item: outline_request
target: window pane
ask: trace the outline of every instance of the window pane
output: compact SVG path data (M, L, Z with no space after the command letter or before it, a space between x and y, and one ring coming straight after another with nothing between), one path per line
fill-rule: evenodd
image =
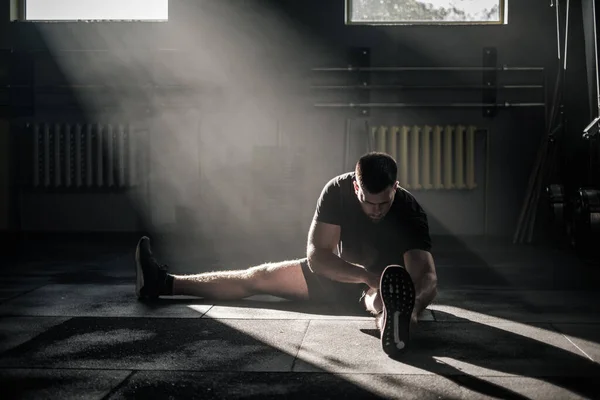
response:
M504 21L502 13L504 0L347 0L349 4L349 22L366 23L416 23L420 22L433 23L437 22L442 23L470 23L493 22L500 23Z
M168 0L26 0L26 20L33 20L52 21L69 20L168 20Z

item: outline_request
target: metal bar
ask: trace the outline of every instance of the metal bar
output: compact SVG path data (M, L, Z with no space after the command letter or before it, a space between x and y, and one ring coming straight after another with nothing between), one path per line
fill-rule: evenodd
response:
M314 104L315 107L332 108L411 108L431 108L438 107L442 108L446 107L467 108L496 107L504 108L515 107L544 107L545 103L507 103L492 104L484 103L401 103L318 103Z
M361 89L365 90L372 89L468 89L541 89L544 85L499 85L495 86L475 85L393 85L313 85L309 87L312 89ZM112 85L100 84L96 85L92 84L86 84L82 85L0 85L1 89L23 89L46 90L56 90L87 89L91 90L100 89L110 90L123 89L183 89L191 91L196 90L193 86L185 85L156 85L146 84L136 85L124 84Z
M54 50L39 48L37 49L29 49L25 50L17 49L13 49L14 52L21 53L29 53L27 54L36 53L44 53L48 54L61 53L106 53L115 52L114 50L106 49L52 49Z
M424 86L416 85L312 85L310 89L331 90L370 90L377 89L375 90L392 89L404 89L408 90L419 89L417 90L426 89L454 90L457 89L469 90L488 89L543 89L545 85L499 85L495 86L477 85L422 85Z
M544 67L510 67L506 66L500 67L367 67L365 68L349 66L347 67L322 67L312 68L312 71L319 72L386 72L409 71L486 71L544 71Z

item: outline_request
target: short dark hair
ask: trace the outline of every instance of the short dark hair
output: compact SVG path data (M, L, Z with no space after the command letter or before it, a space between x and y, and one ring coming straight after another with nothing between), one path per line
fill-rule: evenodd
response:
M380 152L371 152L362 156L356 164L355 171L357 183L367 191L373 194L379 193L395 183L397 179L397 165L395 160L388 154Z

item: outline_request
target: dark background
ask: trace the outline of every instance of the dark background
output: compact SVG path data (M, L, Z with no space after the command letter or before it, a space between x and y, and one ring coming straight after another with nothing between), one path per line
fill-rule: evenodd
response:
M0 123L0 229L13 241L27 233L64 234L136 234L144 232L160 232L189 237L198 246L211 247L216 253L253 252L269 256L281 253L290 256L303 252L307 231L320 189L331 177L349 169L365 148L365 125L473 125L484 132L477 135L477 188L473 190L413 191L430 216L432 235L513 237L540 138L546 134L544 107L499 108L493 117L485 116L481 108L374 109L366 116L358 110L314 108L314 103L339 99L340 93L311 91L310 84L348 81L348 74L311 74L311 67L352 65L357 51L368 49L370 66L482 66L484 49L491 48L497 53L497 66L545 67L545 74L530 72L498 73L498 83L546 84L545 91L498 91L498 101L543 102L551 97L557 73L556 15L548 0L510 1L507 26L353 26L344 24L344 1L225 1L171 0L169 22L39 23L9 22L10 4L0 6L0 49L3 55L1 80L37 85L36 89L3 90L3 111ZM58 191L29 188L32 159L27 123L48 122L133 124L145 154L137 186L123 191ZM593 76L587 68L583 18L592 1L572 1L565 95L566 135L561 144L561 180L571 190L590 183L587 149L581 138L582 129L595 117ZM371 102L481 102L481 91L456 91L446 92L372 92ZM436 73L419 71L397 76L407 83L482 84L481 73ZM393 75L371 74L371 83L385 82ZM350 129L349 160L344 159L346 129ZM73 85L110 85L99 88L78 88ZM544 240L542 219L538 240Z

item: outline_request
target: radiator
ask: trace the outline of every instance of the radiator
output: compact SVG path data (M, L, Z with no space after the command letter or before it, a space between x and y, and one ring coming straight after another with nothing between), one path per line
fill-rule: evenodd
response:
M137 185L137 152L132 127L127 124L105 124L36 123L28 125L33 136L33 154L32 185L37 188L94 189L92 188L108 190L131 187Z
M475 138L476 128L472 126L411 126L380 126L371 128L371 148L377 151L384 152L390 155L398 162L398 180L404 188L415 190L464 190L475 189L477 185L475 179Z

